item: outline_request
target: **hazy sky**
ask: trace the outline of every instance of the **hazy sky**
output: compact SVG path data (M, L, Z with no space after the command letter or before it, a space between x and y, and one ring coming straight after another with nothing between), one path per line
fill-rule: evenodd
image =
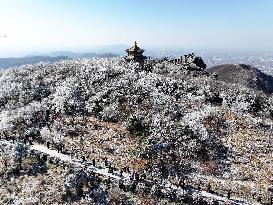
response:
M79 50L101 45L124 44L131 44L135 39L145 48L149 47L214 48L241 49L273 49L273 0L0 0L0 56L15 55L25 51Z

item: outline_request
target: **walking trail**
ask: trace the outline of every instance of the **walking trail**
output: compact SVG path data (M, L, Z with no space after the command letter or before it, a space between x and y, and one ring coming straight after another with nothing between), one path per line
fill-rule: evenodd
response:
M72 158L70 155L68 155L61 153L57 152L56 150L50 149L43 145L39 144L35 144L33 145L28 145L29 150L34 150L55 158L56 158L62 161L78 167L86 167L88 171L89 170L93 172L104 176L108 178L109 177L116 180L130 180L130 175L127 173L123 173L121 177L119 172L115 171L112 173L108 173L108 169L106 168L100 168L93 166L91 161L85 161L83 164L82 160ZM192 191L198 193L202 196L206 198L210 198L219 201L223 202L226 204L242 204L249 205L254 203L247 202L242 199L236 198L228 199L227 197L214 194L204 191L202 191L195 189ZM182 193L185 191L181 188L169 183L164 185L165 189L170 188ZM0 144L7 144L12 146L16 145L10 141L4 140L0 140ZM259 204L260 203L256 203L254 204Z

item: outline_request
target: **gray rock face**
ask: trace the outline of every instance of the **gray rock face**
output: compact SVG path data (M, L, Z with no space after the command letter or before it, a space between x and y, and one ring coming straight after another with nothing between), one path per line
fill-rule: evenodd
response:
M181 59L182 63L187 64L193 64L202 70L204 70L206 67L206 65L201 57L198 56L193 53L192 54L184 55L184 57L181 57Z

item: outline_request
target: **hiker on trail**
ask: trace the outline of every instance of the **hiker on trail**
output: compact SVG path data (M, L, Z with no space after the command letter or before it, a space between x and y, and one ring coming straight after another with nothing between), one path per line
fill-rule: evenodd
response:
M108 166L108 162L106 158L104 161L104 164L106 168Z
M70 152L71 159L72 158L74 158L75 154L75 153L73 146Z
M227 198L230 199L231 195L231 190L229 189L227 193Z
M61 144L59 144L61 143L57 144L57 149L58 153L63 151L61 149Z
M119 188L123 190L124 188L123 180L121 178L118 183Z
M92 165L95 166L95 158L93 158L92 161Z
M198 190L201 190L201 181L199 181L197 187Z
M27 141L24 137L23 143L25 144L23 145L26 145Z
M48 142L46 143L48 150L50 147L50 142L46 141Z
M130 188L133 193L135 193L137 188L137 182L135 180L131 185L131 187Z
M256 193L256 191L254 190L251 191L252 197L254 199L255 199Z
M4 170L5 173L7 171L8 163L6 158L4 161L4 168L5 172Z
M64 152L65 147L63 143L62 142L60 146L61 150L61 153L65 153Z
M128 173L130 172L129 167L127 166L125 166L124 171Z
M210 183L209 183L207 188L207 192L210 193L212 192L212 188Z
M110 176L108 176L107 183L107 189L109 189L111 185L111 180Z
M45 154L43 156L42 154L42 159L45 163L47 160L47 155Z
M108 165L108 173L113 173L113 168L110 162Z
M30 145L33 145L32 140L34 138L33 133L30 135L25 135L26 143L28 141Z
M108 165L108 168L110 171L111 167L111 163L106 164Z
M46 112L45 121L48 122L50 117L50 110L46 110Z
M261 203L262 199L261 196L258 196L257 198L257 202L260 203Z
M185 182L184 178L181 178L178 183L180 187L184 190L185 188Z
M137 171L136 173L135 171L134 176L135 181L137 181L138 183L139 179L139 175Z
M130 176L130 177L131 182L134 178L134 171L131 171Z
M33 145L33 140L29 140L29 144L32 145Z
M123 170L121 168L120 173L120 177L124 176L121 174L123 174Z
M97 174L93 173L93 180L91 182L93 183L93 187L96 183L97 181Z
M40 130L37 130L35 137L37 141L37 138L41 136Z
M85 160L85 156L80 157L82 158L82 163L84 163L86 159Z
M97 180L97 185L99 186L102 180L98 175Z
M8 140L8 136L6 132L4 132L5 139Z
M29 134L26 134L24 137L24 140L25 138L27 142L29 139Z
M63 153L63 147L64 147L62 143L59 143L57 146L57 148L58 152Z

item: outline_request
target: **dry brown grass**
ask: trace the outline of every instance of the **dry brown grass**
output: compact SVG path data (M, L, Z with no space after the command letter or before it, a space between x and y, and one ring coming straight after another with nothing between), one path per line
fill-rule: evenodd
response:
M30 176L26 175L14 178L11 180L6 182L5 186L2 186L0 190L0 204L6 204L7 201L14 203L17 198L20 201L24 204L62 204L61 195L61 190L63 185L63 181L62 177L51 170L47 175Z
M138 143L137 139L132 138L126 130L122 125L117 123L103 122L93 117L90 117L86 119L87 123L83 126L79 126L80 130L80 136L66 136L65 141L65 149L69 151L72 150L77 150L79 156L84 156L91 161L94 157L101 165L105 159L113 163L112 165L118 168L122 168L129 165L132 169L135 166L144 166L144 162L140 161L131 155L138 147ZM65 127L70 124L65 124L71 121L67 118L62 126L66 129ZM81 134L84 133L84 135Z
M222 116L227 122L231 123L229 134L221 141L227 146L232 148L232 156L230 159L231 164L229 168L237 171L227 179L217 178L208 174L214 169L211 163L207 163L202 166L202 173L211 179L215 180L217 189L228 190L230 187L235 192L234 195L243 198L250 199L252 196L251 192L254 190L259 194L263 195L263 200L268 197L267 187L272 183L273 175L273 155L272 157L273 145L272 143L273 137L270 132L267 132L258 126L253 126L251 115L241 115L234 113L231 111L222 111ZM213 119L208 119L204 123L205 127L208 128L215 124ZM272 121L268 123L273 124Z

